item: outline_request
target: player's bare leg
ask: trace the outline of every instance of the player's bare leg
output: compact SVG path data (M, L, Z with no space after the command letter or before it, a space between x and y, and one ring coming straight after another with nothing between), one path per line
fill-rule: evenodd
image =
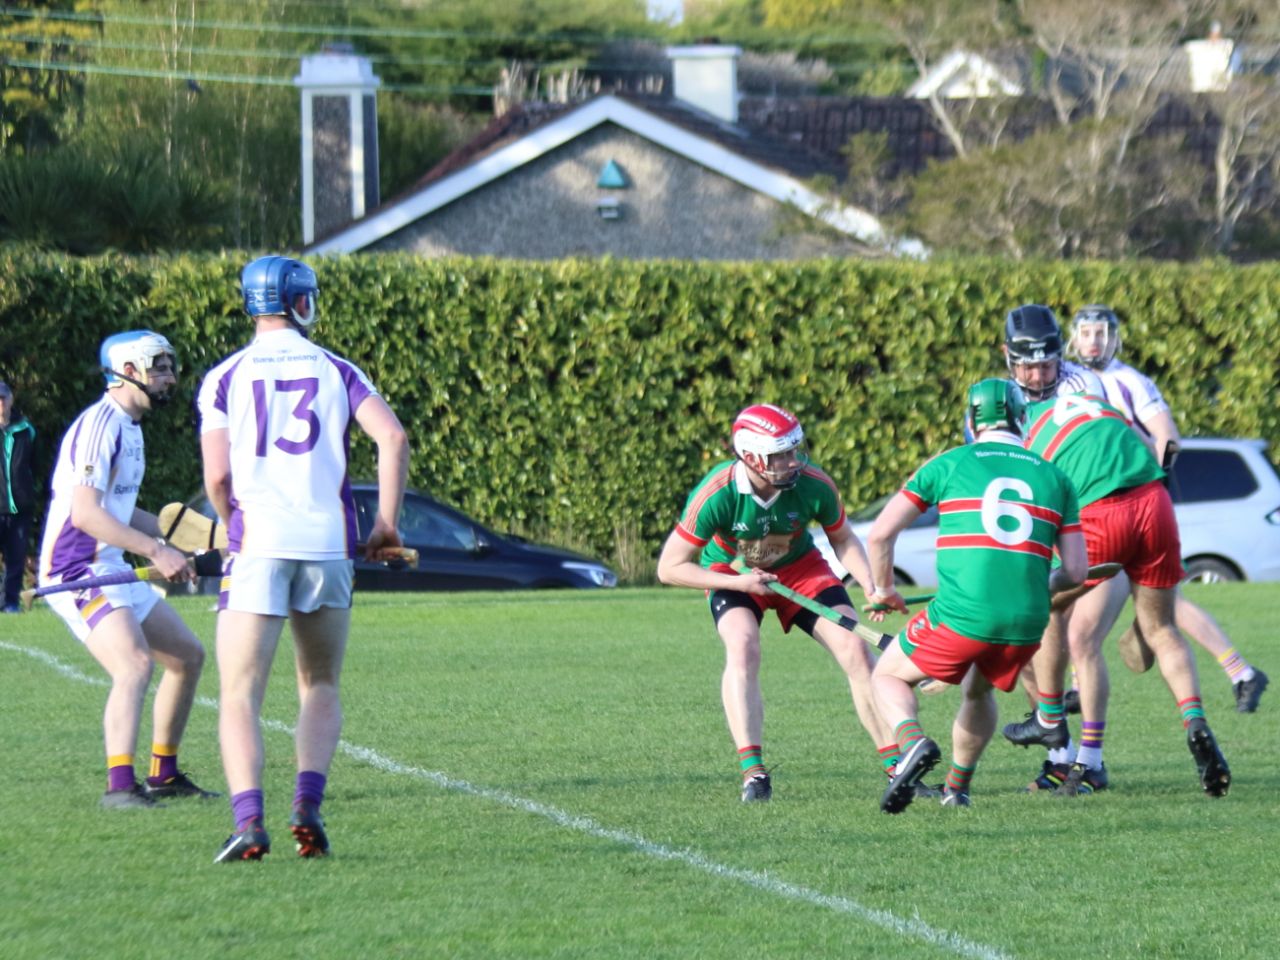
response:
M969 789L971 780L979 760L994 734L997 726L998 713L993 684L975 667L971 667L961 684L962 701L952 726L952 760L943 789L942 802L945 807L970 807Z
M1103 760L1103 748L1110 689L1110 680L1101 646L1124 605L1123 585L1105 581L1077 599L1065 616L1065 629L1071 662L1075 668L1079 689L1081 712L1081 728L1076 754L1061 785L1055 790L1058 795L1075 796L1105 789L1109 783ZM1051 761L1059 758L1051 755Z
M1257 708L1259 699L1269 684L1269 678L1241 656L1216 620L1207 611L1190 601L1178 589L1175 601L1175 621L1178 628L1184 635L1210 653L1224 670L1232 684L1238 712L1253 713Z
M205 659L205 650L188 626L169 605L162 601L156 604L140 627L154 658L164 669L153 703L153 739L158 743L176 746L181 742L190 714Z
M290 618L295 645L296 673L300 705L296 735L297 778L290 828L295 840L297 853L304 857L326 856L329 852L329 843L324 822L320 815L328 773L340 736L343 719L339 685L350 624L350 610L346 608L322 608L310 613L292 612Z
M267 680L285 618L226 610L219 613L217 625L217 660L220 678L219 735L222 758L228 786L233 796L246 790L260 790L264 757L260 718Z
M111 610L92 630L85 642L89 651L110 676L111 685L103 715L104 743L108 764L108 788L102 801L107 806L147 806L154 802L146 799L135 801L142 789L136 783L134 760L143 704L152 675L154 663L142 631L131 608Z
M1175 624L1175 590L1150 588L1135 584L1133 588L1136 619L1146 641L1155 655L1158 666L1170 690L1178 701L1200 696L1197 668L1192 650Z
M833 656L847 677L855 711L862 725L877 747L894 742L894 728L881 713L871 683L872 673L876 666L865 641L854 633L830 621L819 619L814 624L814 636ZM840 604L832 609L853 619L858 618L850 605ZM916 699L912 691L912 703ZM892 649L897 644L889 644Z
M739 748L761 743L764 711L759 679L761 656L759 627L753 615L746 609L738 608L727 611L720 619L717 628L725 648L725 665L722 677L721 694L727 721L734 743Z
M1052 610L1040 646L1027 668L1021 670L1020 679L1033 708L1023 721L1007 724L1002 733L1011 742L1019 746L1042 745L1049 749L1055 762L1063 761L1069 746L1069 735L1062 710L1065 672L1068 664L1067 619L1062 611ZM1054 751L1062 751L1063 757L1053 756Z
M992 683L975 668L971 668L962 685L962 702L954 721L952 731L952 746L953 760L957 765L973 769L994 734L997 725L998 711Z
M1174 619L1176 588L1153 588L1135 584L1133 590L1137 621L1167 684L1177 703L1202 788L1211 796L1220 797L1227 793L1231 779L1229 768L1207 723L1201 698L1194 655L1188 643L1177 628Z
M918 720L918 703L914 688L927 675L905 654L899 642L892 642L882 654L872 672L869 685L873 694L875 708L884 723L891 725L902 753L895 776L891 779L881 798L880 807L883 812L896 814L906 809L917 795L917 786L941 757L936 743L925 736Z
M1077 599L1065 616L1067 645L1071 663L1075 669L1080 691L1082 721L1086 723L1105 723L1110 691L1109 675L1102 651L1103 641L1118 617L1126 601L1124 582L1115 585L1110 581L1105 581Z
M205 660L205 649L186 624L168 604L162 601L155 605L142 623L141 628L154 660L164 668L155 694L153 706L153 745L146 790L152 798L214 798L221 794L203 789L178 767L178 750L185 732Z
M721 693L727 723L738 754L743 778L741 799L745 802L768 801L771 797L771 781L763 762L762 749L764 709L759 679L761 656L759 625L752 611L740 607L727 610L717 621L717 629L725 648L725 666L722 674Z
M327 775L340 736L343 718L339 689L339 685L350 621L350 609L322 608L312 613L292 612L290 619L296 653L296 671L300 705L297 724L296 747L298 769L316 771Z
M905 721L918 718L918 702L913 686L927 676L907 656L897 641L889 644L879 658L871 675L870 684L878 717L891 727L896 727Z

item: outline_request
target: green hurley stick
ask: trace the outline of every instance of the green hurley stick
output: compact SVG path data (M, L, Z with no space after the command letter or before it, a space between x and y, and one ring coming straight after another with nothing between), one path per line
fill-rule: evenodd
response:
M881 633L811 598L792 589L777 581L771 581L767 583L769 589L807 610L835 623L845 629L853 632L880 650L884 650L893 639L892 635Z

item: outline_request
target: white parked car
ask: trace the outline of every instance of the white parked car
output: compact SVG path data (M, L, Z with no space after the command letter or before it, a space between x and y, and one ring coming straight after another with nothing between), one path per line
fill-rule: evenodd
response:
M1265 440L1225 438L1186 438L1173 468L1169 486L1178 519L1187 581L1212 582L1229 580L1280 581L1280 473L1268 456ZM936 539L938 519L936 508L931 508L898 537L895 549L895 579L902 585L936 585ZM849 515L856 535L864 542L873 522L889 496ZM843 577L847 572L838 564L820 527L810 531L833 569Z

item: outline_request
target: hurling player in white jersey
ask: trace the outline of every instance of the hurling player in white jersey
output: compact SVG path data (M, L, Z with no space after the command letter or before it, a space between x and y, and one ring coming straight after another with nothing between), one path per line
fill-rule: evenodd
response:
M1107 401L1124 413L1136 430L1152 447L1157 459L1168 471L1176 456L1181 438L1169 407L1155 383L1133 367L1115 358L1121 345L1119 316L1107 305L1093 304L1079 308L1073 319L1069 350L1100 377L1107 392ZM1253 713L1269 682L1266 674L1252 666L1235 648L1214 618L1201 608L1187 600L1179 591L1176 598L1175 618L1178 628L1213 655L1232 684L1238 712ZM1121 583L1108 586L1123 598L1124 574L1114 578Z
M315 273L299 260L267 255L248 264L240 276L245 310L255 321L253 343L215 366L205 377L198 395L206 491L228 532L230 557L225 566L217 626L217 654L220 677L219 732L235 827L214 862L259 859L271 849L264 823L262 780L264 752L259 719L268 676L285 619L289 619L296 653L299 708L296 730L297 777L290 828L300 857L326 856L330 846L319 811L342 723L339 683L349 628L357 526L346 462L349 434L355 424L371 437L378 451L379 506L366 545L366 555L402 544L396 526L403 501L409 455L406 435L398 419L357 366L311 342L305 334L315 321L318 286Z
M185 555L162 542L157 518L135 506L146 466L141 420L147 413L168 400L177 383L177 356L166 338L149 330L134 330L108 337L100 347L99 360L108 386L103 396L75 419L63 436L54 472L39 565L40 584L47 586L131 571L123 552L150 559L156 569L171 582L188 582L194 575ZM156 807L158 797L218 796L198 788L177 766L177 753L190 713L205 654L198 639L174 611L150 586L137 581L50 594L46 601L109 674L112 681L103 720L109 783L100 803L107 808ZM135 778L134 759L144 701L156 662L164 668L153 702L153 742L150 773L144 784Z

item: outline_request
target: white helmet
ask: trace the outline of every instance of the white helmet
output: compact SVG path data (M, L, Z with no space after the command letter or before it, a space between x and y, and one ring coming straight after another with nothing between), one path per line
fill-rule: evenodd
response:
M1116 355L1121 346L1120 319L1110 307L1100 304L1092 304L1080 308L1074 316L1070 346L1073 354L1086 366L1099 370L1105 368ZM1081 351L1082 328L1087 325L1105 325L1098 354L1093 356L1085 356Z
M772 404L755 404L744 409L735 417L732 436L734 450L741 459L773 486L784 489L794 486L803 467L799 466L781 471L769 469L769 458L775 455L799 450L804 442L804 434L798 419L788 411ZM749 457L757 458L753 462Z
M164 336L149 330L135 330L116 334L104 340L100 348L99 362L109 388L128 382L140 387L154 399L161 400L167 399L168 389L156 393L149 389L145 378L140 380L128 376L123 373L126 364L132 364L139 373L145 374L151 370L158 358L165 356L169 357L176 378L177 368L176 351Z

